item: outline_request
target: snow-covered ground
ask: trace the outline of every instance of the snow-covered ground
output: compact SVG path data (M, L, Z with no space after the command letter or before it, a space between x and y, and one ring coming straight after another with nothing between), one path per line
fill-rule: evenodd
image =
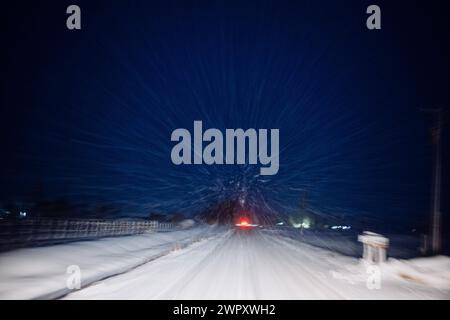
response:
M299 240L299 241L342 254L347 256L358 257L362 257L362 244L357 240L360 233L354 230L323 230L319 231L315 230L302 230L289 227L276 227L278 228L264 229L264 232ZM406 259L417 257L420 253L420 248L422 244L420 240L420 236L415 234L395 234L383 233L389 240L389 246L388 255L395 258Z
M51 247L19 250L0 255L0 298L43 298L62 297L66 299L450 299L450 257L423 258L408 260L391 260L376 270L361 263L357 258L345 256L289 238L259 230L244 232L235 229L227 230L197 228L187 231L173 232L169 234L154 234L76 243ZM68 264L80 264L83 284L82 289L71 291L65 287L68 276L65 272ZM174 239L187 246L174 245Z
M71 291L67 287L67 280L69 276L67 268L71 266L78 266L81 271L81 285L85 286L96 281L125 272L133 268L200 240L214 235L216 228L208 227L202 227L193 229L171 232L153 232L132 236L106 238L89 241L82 241L50 246L21 249L0 254L0 299L49 299L61 297Z

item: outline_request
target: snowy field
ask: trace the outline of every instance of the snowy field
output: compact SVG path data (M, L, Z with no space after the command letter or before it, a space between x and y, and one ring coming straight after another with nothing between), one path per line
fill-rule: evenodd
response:
M405 260L391 259L377 270L378 282L373 282L373 271L358 259L313 246L300 241L261 230L244 231L235 229L227 230L208 227L165 233L158 233L67 244L57 246L17 250L0 255L0 299L60 298L67 299L450 299L450 258L443 256ZM75 264L81 267L82 285L81 290L71 290L66 287L67 276L66 267Z
M215 228L206 227L182 231L170 232L151 232L147 234L120 237L106 238L90 241L83 241L51 246L20 249L3 253L0 253L0 299L50 299L60 297L70 292L67 286L67 267L74 265L79 266L81 270L81 285L85 286L102 279L125 272L142 264L151 261L178 249L215 234Z
M323 231L309 230L302 230L289 227L276 227L278 228L264 229L264 232L279 236L295 239L308 244L342 254L347 256L358 257L362 257L362 245L357 240L359 232L352 230L340 230L336 231L328 230ZM419 235L391 234L382 233L389 238L389 256L394 258L407 259L416 257L420 255L420 250L421 244Z

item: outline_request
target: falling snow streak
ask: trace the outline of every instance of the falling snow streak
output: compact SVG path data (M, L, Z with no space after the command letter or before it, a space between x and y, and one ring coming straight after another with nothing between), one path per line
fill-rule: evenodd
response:
M195 214L210 204L232 198L240 198L246 206L261 215L282 215L297 212L302 194L307 194L307 209L318 214L375 217L417 215L427 206L429 150L425 122L415 108L414 97L409 94L416 83L403 72L406 68L401 51L388 40L368 38L359 28L360 19L351 10L346 12L332 4L327 10L312 2L284 6L270 2L247 4L230 3L169 5L134 2L130 4L110 4L94 18L86 17L89 30L69 40L57 33L60 48L48 49L53 63L37 74L28 112L25 144L17 150L17 159L27 164L17 178L23 183L16 189L26 195L35 183L42 182L46 195L67 197L79 201L97 201L117 204L128 215L147 215L150 211ZM213 165L174 166L170 160L170 133L178 127L192 130L193 120L202 120L204 128L253 128L280 129L280 170L276 176L259 176L259 166L243 165ZM389 58L383 53L389 47Z

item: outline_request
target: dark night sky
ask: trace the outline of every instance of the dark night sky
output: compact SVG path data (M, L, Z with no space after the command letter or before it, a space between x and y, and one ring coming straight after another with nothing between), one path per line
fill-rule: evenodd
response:
M194 213L208 204L237 194L262 214L273 212L291 212L297 208L302 191L308 193L308 208L322 214L345 214L356 218L371 217L379 221L406 222L428 219L432 157L429 134L432 118L420 112L419 107L449 105L449 22L447 1L375 1L382 8L382 31L370 31L365 28L366 9L372 1L77 1L82 10L82 30L73 32L65 28L65 8L74 1L22 1L2 7L2 38L3 44L0 125L1 161L0 202L29 201L38 190L47 198L64 197L76 202L114 203L129 215L146 214L151 210ZM280 172L275 176L258 176L259 166L174 166L170 160L170 133L180 126L192 130L193 120L202 120L205 128L280 128ZM445 178L444 193L449 188Z

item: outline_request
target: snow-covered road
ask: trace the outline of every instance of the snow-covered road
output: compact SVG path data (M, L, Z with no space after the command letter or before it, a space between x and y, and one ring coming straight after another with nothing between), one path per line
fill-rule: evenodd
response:
M137 267L125 273L99 281L66 295L64 299L430 299L450 299L449 286L437 288L424 283L422 279L411 281L411 278L399 276L398 270L407 270L406 266L395 264L395 267L388 265L380 269L381 289L369 289L367 285L368 276L367 268L356 259L344 256L310 246L295 240L285 238L258 230L247 231L237 230L229 230L218 233L215 237L196 242L185 248L175 251ZM448 258L439 261L444 268L448 267Z

